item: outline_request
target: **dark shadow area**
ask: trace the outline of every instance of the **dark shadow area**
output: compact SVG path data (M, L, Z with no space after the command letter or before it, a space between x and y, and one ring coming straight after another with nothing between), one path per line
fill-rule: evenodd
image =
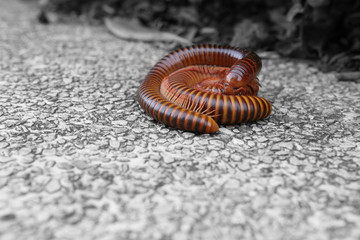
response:
M204 43L228 44L238 47L244 47L257 50L275 51L281 55L295 58L319 60L318 67L324 71L358 71L360 67L360 2L355 0L345 0L341 1L329 0L297 0L293 1L283 0L268 1L256 0L232 0L228 1L216 0L160 0L156 1L144 0L76 0L40 0L38 20L43 23L49 23L67 20L71 16L95 24L102 24L104 19L111 17L121 17L123 26L125 21L137 23L135 30L141 33L146 29L144 35L136 35L135 39L150 41L173 40L183 45L189 42L197 44ZM183 38L183 40L163 35L159 36L159 31L170 33ZM152 36L151 31L156 32ZM126 31L124 35L130 35Z

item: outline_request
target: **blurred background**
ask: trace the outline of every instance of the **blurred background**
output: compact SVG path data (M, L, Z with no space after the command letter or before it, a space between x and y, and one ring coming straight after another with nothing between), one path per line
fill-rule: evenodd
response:
M85 0L37 0L39 7L38 20L44 24L53 24L57 22L72 21L83 21L92 24L103 24L117 36L142 41L172 41L176 45L184 45L204 43L229 44L238 47L245 47L254 50L274 51L283 56L315 60L316 65L323 71L359 71L360 67L360 1L353 0L225 0Z

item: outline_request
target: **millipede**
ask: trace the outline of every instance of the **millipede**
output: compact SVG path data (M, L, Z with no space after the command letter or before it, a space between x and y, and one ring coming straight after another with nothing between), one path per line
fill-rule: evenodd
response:
M261 69L262 65L260 58L256 53L245 49L227 46L209 45L199 45L177 49L157 62L148 73L138 90L138 101L143 110L156 120L174 128L201 133L212 133L218 131L220 123L226 125L257 121L269 116L273 110L269 101L256 95L260 86L257 76Z

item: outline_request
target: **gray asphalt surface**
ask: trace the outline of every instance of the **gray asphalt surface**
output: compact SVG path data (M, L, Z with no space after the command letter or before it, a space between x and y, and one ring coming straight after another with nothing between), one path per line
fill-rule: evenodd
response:
M169 128L151 119L139 107L135 97L137 88L147 72L158 59L167 53L166 49L150 44L124 41L111 36L104 27L71 22L42 26L35 21L37 8L17 1L1 0L0 5L0 239L172 239L176 240L189 239L299 239L303 240L344 239L355 240L360 238L360 84L348 82L338 82L332 74L325 74L302 62L278 58L266 59L260 76L262 87L259 94L273 103L273 115L258 123L223 127L215 134L198 135Z

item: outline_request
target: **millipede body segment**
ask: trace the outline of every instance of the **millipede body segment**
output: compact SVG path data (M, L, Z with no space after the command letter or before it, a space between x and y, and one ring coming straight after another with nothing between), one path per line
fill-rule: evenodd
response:
M202 133L212 133L218 130L218 124L234 124L260 120L270 115L272 110L271 104L266 99L256 96L259 89L259 84L257 76L261 68L261 61L257 54L248 50L224 46L210 45L200 45L176 50L163 58L152 68L139 88L138 93L138 100L141 106L150 116L166 125L183 130Z

